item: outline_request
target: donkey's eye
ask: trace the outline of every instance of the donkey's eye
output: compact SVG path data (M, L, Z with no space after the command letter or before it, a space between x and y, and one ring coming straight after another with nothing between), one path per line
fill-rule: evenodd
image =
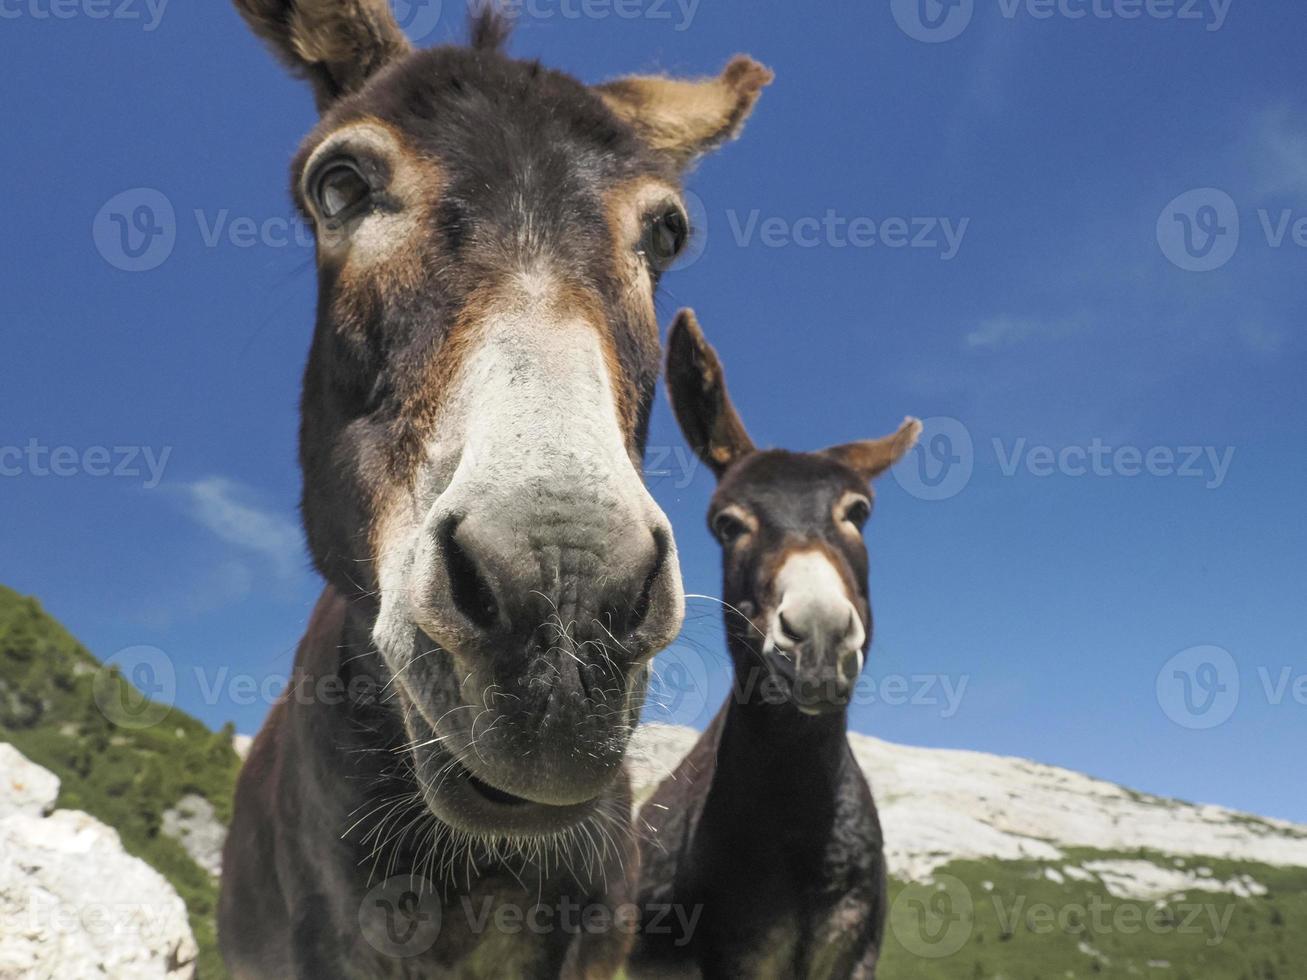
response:
M849 503L844 514L844 519L860 530L864 527L870 516L871 510L870 502L864 498L856 498Z
M323 218L330 222L338 222L353 215L367 205L372 195L371 185L352 161L339 160L326 166L314 182L313 191L316 205Z
M728 511L724 511L715 516L712 521L711 528L714 535L722 545L728 546L750 531L749 526L736 515Z
M650 217L647 224L641 245L641 249L652 266L659 271L665 270L684 248L689 234L688 222L684 213L679 208L671 207Z

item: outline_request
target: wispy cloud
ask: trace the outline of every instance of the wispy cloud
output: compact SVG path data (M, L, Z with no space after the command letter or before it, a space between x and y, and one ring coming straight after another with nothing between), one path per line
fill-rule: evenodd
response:
M1255 114L1251 122L1250 137L1248 141L1251 166L1257 180L1257 191L1264 198L1289 194L1307 197L1307 117L1284 104Z
M210 613L248 598L254 590L255 574L249 563L241 559L229 559L197 572L197 579L194 583L174 582L162 592L149 594L149 604L139 616L140 621L152 629L168 629L176 624Z
M984 319L966 335L964 342L967 350L990 351L1012 347L1033 339L1056 339L1068 336L1081 330L1085 324L1084 318L1072 317L1045 319L1012 316L1004 314Z
M262 508L253 502L253 493L235 481L216 476L181 485L187 511L194 519L224 542L265 559L279 577L290 580L302 572L304 563L301 533L297 524L285 515Z
M1247 321L1239 326L1239 334L1243 341L1250 350L1262 354L1278 354L1284 346L1287 338L1287 332L1282 328L1259 321Z

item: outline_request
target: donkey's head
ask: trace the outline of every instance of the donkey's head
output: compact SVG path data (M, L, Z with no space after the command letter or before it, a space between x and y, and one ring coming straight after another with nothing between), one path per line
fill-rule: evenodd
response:
M690 311L681 311L670 333L667 374L673 409L688 443L719 479L709 510L709 527L723 549L723 601L748 622L729 630L737 671L748 674L761 666L780 682L794 705L809 715L841 711L847 706L870 644L873 626L868 591L868 554L862 532L872 508L871 482L912 449L921 431L920 422L908 418L893 436L836 446L813 454L756 449L729 398L721 365Z
M472 46L413 51L384 0L235 0L246 20L314 90L322 117L293 163L293 193L317 237L320 307L302 400L303 514L312 555L323 576L374 614L373 638L394 680L417 772L432 812L459 828L484 835L546 832L580 818L615 777L640 703L648 659L678 632L683 602L671 529L638 473L660 358L653 290L689 234L679 180L689 162L737 133L771 73L746 57L735 58L720 77L699 82L636 77L590 88L563 74L504 56L504 22L487 12L474 19Z

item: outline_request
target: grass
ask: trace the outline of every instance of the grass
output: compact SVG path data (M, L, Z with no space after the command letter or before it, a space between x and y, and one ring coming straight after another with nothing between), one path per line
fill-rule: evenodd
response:
M1172 980L1292 980L1307 960L1307 871L1207 859L1187 860L1188 868L1207 867L1220 882L1247 874L1268 889L1267 895L1253 898L1193 890L1163 902L1125 900L1111 895L1099 881L1049 880L1045 871L1101 860L1144 860L1172 868L1175 858L1148 852L1112 854L1080 850L1055 863L974 861L952 863L938 870L934 888L893 883L891 887L891 917L881 973L895 980L1059 980L1066 978L1136 977Z

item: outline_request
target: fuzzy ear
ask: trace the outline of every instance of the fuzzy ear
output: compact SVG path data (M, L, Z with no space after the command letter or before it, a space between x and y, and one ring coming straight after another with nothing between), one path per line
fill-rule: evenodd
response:
M632 126L643 139L656 150L670 154L679 167L686 167L699 156L738 136L764 87L773 80L773 72L746 55L736 55L717 78L685 80L656 76L633 76L598 85L595 89L613 112Z
M756 450L729 396L722 367L714 349L707 342L692 310L684 309L678 314L669 334L666 376L673 410L685 438L698 457L719 477L736 461Z
M294 73L308 79L313 86L319 111L324 111L336 100L357 90L381 67L413 50L396 21L387 0L234 0L236 7L251 28Z
M887 470L913 449L922 431L922 422L908 416L894 434L878 439L859 441L824 449L823 454L833 458L854 470L869 482Z

